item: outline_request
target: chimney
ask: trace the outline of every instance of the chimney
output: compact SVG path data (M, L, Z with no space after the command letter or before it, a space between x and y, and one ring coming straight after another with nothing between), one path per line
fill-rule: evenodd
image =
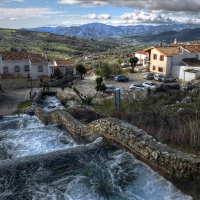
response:
M175 44L177 44L177 40L175 38L174 43Z

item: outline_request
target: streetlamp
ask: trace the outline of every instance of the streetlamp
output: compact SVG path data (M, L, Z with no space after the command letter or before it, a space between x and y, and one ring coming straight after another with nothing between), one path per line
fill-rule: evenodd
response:
M31 92L32 90L32 77L30 77L31 85Z

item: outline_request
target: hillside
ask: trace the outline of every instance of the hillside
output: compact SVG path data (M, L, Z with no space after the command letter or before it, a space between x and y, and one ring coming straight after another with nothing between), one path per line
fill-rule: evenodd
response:
M199 32L200 26L193 24L180 24L160 25L156 26L148 25L144 25L122 26L114 26L98 23L89 23L91 24L86 24L78 26L64 27L59 26L57 27L42 27L27 29L28 30L38 31L45 32L68 36L74 36L82 38L92 39L112 42L119 43L134 44L147 43L145 42L151 43L155 43L157 44L161 42L169 43L173 42L175 38L179 41L188 41L199 40L200 36Z
M92 39L86 39L75 37L67 36L63 36L45 32L38 32L26 30L0 29L0 51L4 52L5 51L10 50L15 51L19 49L23 51L27 51L36 53L40 53L43 51L47 53L48 57L58 58L68 57L66 58L74 57L72 58L79 57L84 55L93 54L98 54L104 52L111 51L115 49L120 47L120 45L115 43L94 40Z

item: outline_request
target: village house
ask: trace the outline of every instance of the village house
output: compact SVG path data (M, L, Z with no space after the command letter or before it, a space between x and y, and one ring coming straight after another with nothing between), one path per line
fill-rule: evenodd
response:
M135 57L137 57L140 64L141 63L143 64L141 65L145 67L146 66L146 62L147 52L143 51L138 51L140 52L135 52Z
M184 43L179 44L175 41L173 45L165 46L159 45L161 46L153 46L143 50L148 53L147 59L148 61L148 69L150 72L163 74L166 75L171 75L176 78L181 79L184 81L189 81L200 77L200 60L199 62L200 54L200 44L182 44Z
M51 64L50 69L51 67L51 72L53 75L56 68L57 68L61 71L63 75L67 75L71 76L72 75L76 75L76 71L74 63L74 61L70 59L71 60L54 60Z
M12 77L25 77L34 79L38 79L41 76L50 76L50 62L47 58L46 55L43 55L25 52L7 52L3 53L0 53L0 73L3 78L3 76Z

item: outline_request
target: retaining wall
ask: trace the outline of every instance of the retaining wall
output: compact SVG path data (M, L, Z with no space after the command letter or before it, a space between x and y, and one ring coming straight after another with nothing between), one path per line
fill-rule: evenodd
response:
M62 110L58 110L51 112L47 114L41 108L35 107L35 114L42 120L46 123L52 122L60 124L64 126L72 135L76 139L91 141L95 140L97 137L102 136L107 139L115 142L135 155L136 157L152 167L153 169L166 177L170 178L174 177L174 178L199 181L200 179L200 159L198 159L194 156L186 154L182 152L176 151L172 149L167 146L156 141L153 137L149 135L144 131L132 125L120 120L112 118L100 119L92 122L87 125L81 123L75 119L68 113Z
M9 78L1 79L1 83L3 91L4 89L13 88L28 88L26 87L30 88L31 86L31 80L27 81L27 78L23 77L25 78L21 77L23 78ZM40 79L33 79L32 81L32 85L33 89L35 87L39 87L40 85ZM43 78L43 80L44 82L48 82L49 80L48 76L47 78Z

